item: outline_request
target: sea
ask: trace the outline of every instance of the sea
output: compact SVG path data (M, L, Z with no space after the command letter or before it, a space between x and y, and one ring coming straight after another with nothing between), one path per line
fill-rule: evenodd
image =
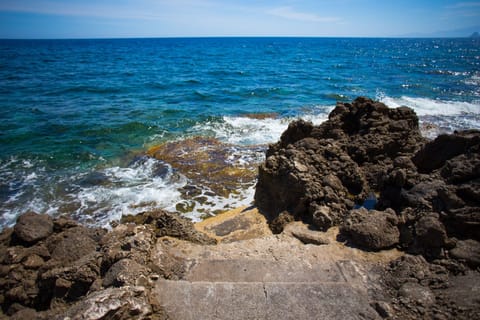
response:
M381 101L392 107L410 106L419 116L422 133L428 138L462 129L480 128L480 41L475 39L283 38L154 38L149 39L0 40L0 229L13 225L20 214L30 211L57 216L66 215L88 225L108 227L124 215L159 209L173 211L197 221L233 208L252 204L258 165L263 162L268 144L275 143L291 121L301 118L320 125L338 102L348 102L361 95Z

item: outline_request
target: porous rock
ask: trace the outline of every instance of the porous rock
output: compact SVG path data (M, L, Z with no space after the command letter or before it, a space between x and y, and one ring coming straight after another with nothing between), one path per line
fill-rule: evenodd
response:
M14 234L19 240L24 242L30 244L34 243L47 237L53 233L53 222L52 218L48 215L44 214L38 214L31 212L27 212L19 217L16 224L14 228Z
M368 211L364 208L352 210L347 218L340 228L341 232L345 235L356 245L369 250L379 250L389 248L395 245L399 242L400 233L397 227L398 221L396 214L393 210L379 211L374 210Z

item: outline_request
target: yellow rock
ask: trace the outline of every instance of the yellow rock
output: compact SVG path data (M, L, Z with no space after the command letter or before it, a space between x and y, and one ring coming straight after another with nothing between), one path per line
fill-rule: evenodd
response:
M268 226L266 219L255 207L244 207L231 210L197 223L195 225L196 230L204 233L220 242L231 242L250 239L259 238L266 236L272 235L272 233Z

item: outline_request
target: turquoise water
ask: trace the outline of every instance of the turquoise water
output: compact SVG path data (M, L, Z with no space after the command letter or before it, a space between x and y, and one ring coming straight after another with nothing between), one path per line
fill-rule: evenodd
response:
M480 128L480 41L470 39L378 39L316 38L188 38L182 39L53 40L0 40L0 226L11 225L19 214L29 210L57 215L68 214L88 223L103 225L125 214L151 207L173 209L182 199L180 189L191 182L169 163L139 156L152 146L193 136L213 136L232 148L232 157L245 162L260 163L267 144L275 142L291 120L300 116L321 124L337 101L347 101L361 95L381 100L391 106L408 105L415 109L423 123L430 124L424 134L430 137L457 129ZM225 199L226 207L251 203L252 185L234 199ZM203 212L194 211L188 215L196 220ZM252 114L273 114L267 117L251 118ZM217 204L223 200L209 192Z

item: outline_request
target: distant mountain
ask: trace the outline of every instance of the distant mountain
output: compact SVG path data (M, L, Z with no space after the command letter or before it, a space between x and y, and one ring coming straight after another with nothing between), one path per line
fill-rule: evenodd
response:
M400 35L400 37L417 37L432 38L455 37L459 37L464 38L469 36L467 35L471 35L473 38L475 34L479 36L480 26L480 25L476 25L478 26L474 26L466 28L451 30L447 30L439 31L431 33L412 33L408 34Z
M471 34L470 37L471 38L479 39L480 37L480 36L479 32L475 32Z

